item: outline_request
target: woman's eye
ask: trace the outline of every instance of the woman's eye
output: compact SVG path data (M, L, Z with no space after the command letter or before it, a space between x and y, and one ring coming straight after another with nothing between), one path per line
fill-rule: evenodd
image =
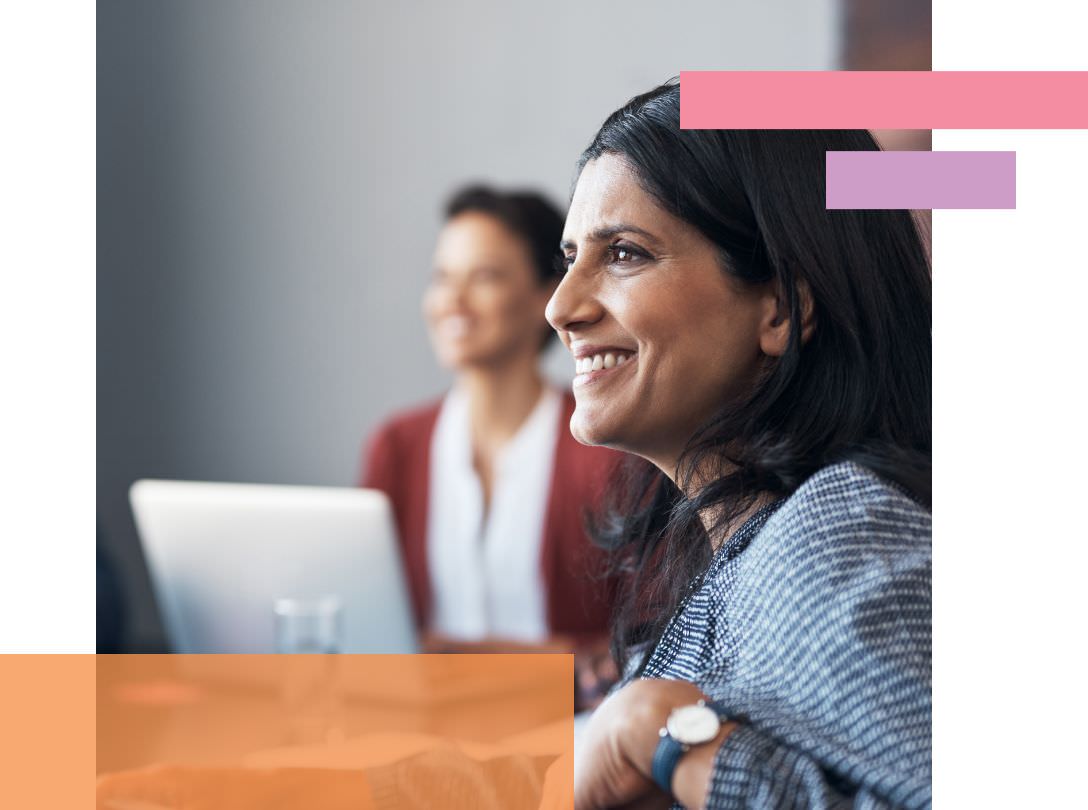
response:
M574 254L565 254L558 258L559 267L564 271L569 270L573 264L576 258Z
M610 258L612 262L621 264L632 263L642 258L646 255L638 250L629 246L620 244L614 244L609 247Z

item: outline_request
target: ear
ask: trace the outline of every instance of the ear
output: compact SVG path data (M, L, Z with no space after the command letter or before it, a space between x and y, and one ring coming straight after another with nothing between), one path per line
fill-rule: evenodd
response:
M774 285L767 290L764 299L764 314L760 327L760 347L764 354L774 357L780 357L784 355L789 345L789 339L792 328L789 301L780 285ZM802 344L810 339L815 327L814 305L810 287L804 280L798 280L796 286L801 320L800 327Z

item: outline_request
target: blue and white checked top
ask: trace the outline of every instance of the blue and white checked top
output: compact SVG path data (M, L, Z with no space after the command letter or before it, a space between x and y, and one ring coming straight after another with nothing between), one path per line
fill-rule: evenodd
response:
M758 512L718 550L704 578L674 618L643 668L642 676L692 681L742 723L718 751L707 795L707 808L919 808L931 805L931 514L901 491L858 465L844 462L818 471L788 498Z

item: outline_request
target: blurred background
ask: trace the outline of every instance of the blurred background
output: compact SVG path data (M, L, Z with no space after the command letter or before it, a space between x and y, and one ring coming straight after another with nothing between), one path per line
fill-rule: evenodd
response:
M385 414L441 393L449 380L434 361L419 314L443 200L469 180L540 189L565 205L577 157L605 116L631 96L689 69L930 69L930 6L914 0L736 0L510 3L497 0L303 3L280 0L101 0L98 4L98 93L97 493L100 578L128 606L120 635L99 641L107 650L158 651L165 643L126 495L133 480L145 477L348 486L358 482L362 441ZM928 133L886 134L889 144L928 149ZM547 362L551 377L568 377L570 361L554 349Z

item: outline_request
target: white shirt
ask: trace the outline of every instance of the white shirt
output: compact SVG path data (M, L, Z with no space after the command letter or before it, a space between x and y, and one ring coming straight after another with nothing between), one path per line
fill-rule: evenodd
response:
M427 542L430 581L433 595L432 626L436 632L464 640L479 640L489 635L527 642L544 640L548 634L546 595L541 569L541 547L562 403L558 392L546 386L541 398L519 430L500 451L495 461L490 511L485 516L482 487L474 466L467 395L455 389L448 394L442 404L431 442Z

